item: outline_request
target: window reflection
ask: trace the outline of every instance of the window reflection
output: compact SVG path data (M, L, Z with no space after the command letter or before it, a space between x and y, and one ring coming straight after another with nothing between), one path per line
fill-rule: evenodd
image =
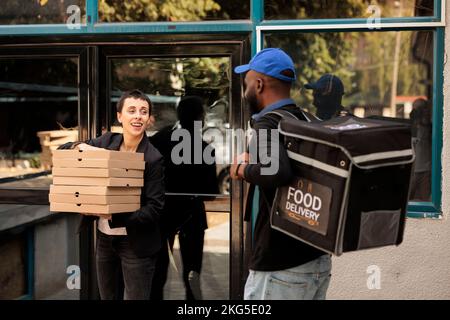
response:
M313 103L313 90L309 90L303 85L315 82L325 74L333 74L341 79L344 86L343 107L359 117L380 116L400 118L410 122L413 128L413 141L417 151L416 174L413 190L421 184L420 191L412 194L411 200L422 201L430 201L431 189L430 185L431 173L431 146L433 69L433 31L403 31L397 32L305 33L269 33L265 35L265 47L282 47L292 56L297 68L299 88L292 93L299 106L313 113L317 111Z
M303 0L265 0L265 19L269 20L284 19L322 19L345 18L368 18L376 14L382 18L391 17L403 17L430 16L434 16L434 0L342 0L338 1L322 0L315 1Z
M64 142L78 140L78 64L76 59L0 59L0 187L46 187L50 186L51 178L47 175L51 167L51 151Z
M85 23L86 4L86 0L60 0L56 1L52 0L2 0L0 8L0 24L6 25L11 24L47 24L51 23L56 24L63 24L69 21L70 24L76 22L69 17L75 17L78 13L73 8L75 7L68 8L74 5L79 8L79 19L80 17L79 23Z
M229 156L229 147L225 138L226 131L230 126L229 100L230 80L230 67L228 58L206 58L172 58L166 59L162 58L142 59L112 59L112 87L111 110L116 110L114 105L121 93L129 88L139 88L148 94L153 104L152 113L155 119L154 124L147 133L150 138L162 130L170 131L180 125L177 109L182 98L186 96L195 96L201 98L204 108L204 117L201 126L203 140L215 150L216 172L218 187L208 191L203 189L201 193L212 194L229 194L228 160ZM172 192L191 193L192 190L182 190L178 188ZM115 121L112 130L122 130ZM169 158L171 150L167 150ZM192 156L194 151L192 144Z
M229 0L192 0L176 1L166 0L158 1L154 0L146 1L134 0L125 2L121 0L99 0L99 17L101 21L108 22L147 22L166 21L175 22L192 21L250 19L250 0L241 1Z
M227 139L222 139L230 125L230 59L219 57L188 57L165 58L111 59L111 110L115 113L115 104L122 91L137 87L148 94L153 105L154 124L147 132L152 144L163 154L165 161L166 202L161 221L164 241L170 246L174 262L171 264L166 244L158 254L158 262L152 288L152 299L186 299L190 300L211 299L229 299L229 209L230 198L222 196L229 194L228 151ZM172 142L172 135L179 133L181 137L184 131L187 136ZM175 153L180 159L174 159L172 152L177 146L181 146ZM115 132L122 129L115 122L112 128ZM213 155L212 159L205 159L204 154ZM173 263L177 264L177 271L172 267Z
M46 190L51 183L51 151L66 140L78 140L78 59L74 58L0 58L0 194L2 198L0 221L0 298L11 299L27 294L30 298L41 299L79 299L79 290L68 290L66 268L71 265L79 265L78 240L77 230L79 225L79 215L51 214L47 205L25 205L34 201L39 202L43 200L35 198L36 190Z

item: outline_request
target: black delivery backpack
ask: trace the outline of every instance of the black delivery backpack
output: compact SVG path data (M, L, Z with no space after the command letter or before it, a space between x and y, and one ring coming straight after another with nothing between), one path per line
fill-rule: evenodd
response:
M402 243L414 156L411 140L411 128L409 124L393 121L345 116L321 122L308 122L285 118L280 121L278 129L289 156L295 176L289 185L278 188L272 208L270 220L273 228L329 253L339 255L346 252L398 244Z

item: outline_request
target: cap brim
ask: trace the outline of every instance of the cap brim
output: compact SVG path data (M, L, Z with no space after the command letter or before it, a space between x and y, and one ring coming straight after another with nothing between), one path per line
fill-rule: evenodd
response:
M245 65L237 66L234 70L235 73L239 74L244 73L250 70L250 68L249 64L247 64Z

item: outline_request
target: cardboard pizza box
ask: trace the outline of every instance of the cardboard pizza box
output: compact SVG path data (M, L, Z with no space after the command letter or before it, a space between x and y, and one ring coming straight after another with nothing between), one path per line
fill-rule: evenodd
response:
M94 195L90 195L68 194L55 194L49 193L49 202L76 204L140 204L140 195L122 196L110 196L102 195L104 196Z
M52 150L48 147L43 147L41 153L41 155L52 156Z
M120 195L124 196L141 195L142 188L138 187L117 187L95 186L76 186L54 185L50 185L50 193L55 194L70 194L77 195L75 194L84 195L96 195L103 196L101 195L111 196Z
M51 156L45 155L46 154L41 154L40 157L41 161L47 161L51 162L52 159Z
M111 150L101 149L96 150L55 150L53 153L53 159L97 159L114 160L137 161L144 161L144 153L128 152Z
M76 141L78 137L78 133L77 131L76 135L63 136L63 137L52 139L51 140L47 139L41 139L40 142L42 146L50 147L51 146L59 146L66 143Z
M143 179L131 178L110 178L88 177L53 177L53 185L69 185L76 186L74 185L87 186L98 186L121 187L143 187L144 183Z
M61 168L121 168L137 170L145 170L145 161L131 161L119 160L97 159L93 159L73 158L75 159L55 158L53 156L53 166ZM60 149L56 151L61 151Z
M78 204L64 203L50 202L50 212L71 212L85 214L104 214L125 213L134 212L140 208L140 204L110 204L104 205Z
M78 130L53 130L49 131L43 131L37 132L37 136L44 139L47 138L57 138L71 136L78 138Z
M53 167L52 173L54 177L58 176L75 177L113 177L136 178L143 178L143 170L136 170L121 168L67 168Z

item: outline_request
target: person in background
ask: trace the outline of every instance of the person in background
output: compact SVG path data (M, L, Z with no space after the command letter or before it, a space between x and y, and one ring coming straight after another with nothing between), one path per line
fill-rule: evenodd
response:
M344 86L340 78L332 74L325 74L316 82L310 83L303 86L307 89L313 90L313 98L314 96L313 104L316 108L316 116L322 120L328 120L334 117L346 115L351 115L342 105L342 100L344 93Z
M432 114L430 105L427 100L421 98L414 101L413 105L413 109L410 114L412 126L413 145L415 149L416 158L414 166L414 174L412 179L410 199L420 201L431 201L431 179L432 157L432 151L431 147L432 143Z
M203 156L205 151L215 157L214 150L212 146L203 141L202 132L205 113L202 98L195 96L187 96L182 98L177 107L177 114L179 121L175 126L167 126L150 138L152 142L164 156L166 171L166 192L177 194L168 196L164 210L164 218L162 222L163 236L163 242L168 244L172 252L175 236L178 235L183 268L183 279L185 286L186 300L199 300L203 299L200 283L200 277L202 266L205 231L208 227L204 200L213 200L219 192L215 163L206 163ZM169 251L166 244L160 251L157 263L155 280L152 290L152 296L154 300L162 300L165 282L166 282L169 262ZM188 133L189 141L182 140L181 143L188 143L190 150L182 150L190 154L189 161L180 163L174 159L173 150L180 142L170 139L176 132L183 133ZM197 142L198 142L200 155L195 155Z

